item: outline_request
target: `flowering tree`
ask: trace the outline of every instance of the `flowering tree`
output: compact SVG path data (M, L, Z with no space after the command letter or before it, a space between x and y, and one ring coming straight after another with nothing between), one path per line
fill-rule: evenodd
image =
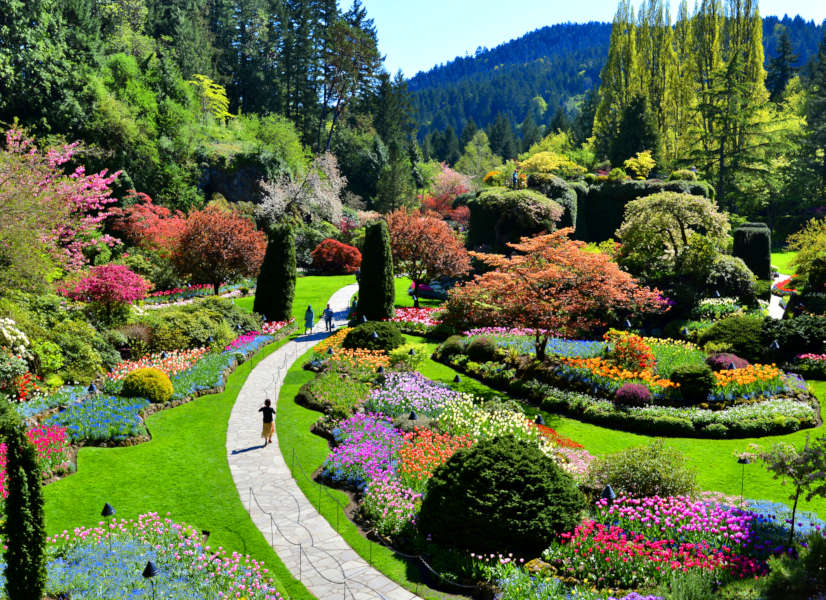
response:
M442 218L462 223L467 223L469 218L469 210L465 205L453 209L453 203L457 197L470 191L472 185L469 177L452 169L445 163L441 163L441 171L434 177L430 192L422 200L422 204L425 209L439 214Z
M176 241L182 230L185 222L185 215L179 211L172 211L165 207L155 205L150 197L146 194L130 190L130 197L135 198L137 202L125 208L113 208L110 212L110 227L115 232L125 241L129 244L147 249L158 250L161 254L168 256L176 245Z
M473 252L472 256L493 269L461 287L455 288L449 294L447 319L479 326L500 325L535 329L536 358L544 360L546 343L552 336L575 337L606 324L606 313L610 310L626 312L655 312L665 310L665 302L656 291L639 285L604 254L585 252L583 242L571 240L568 236L573 230L569 228L532 238L523 237L520 243L507 243L514 252L511 257Z
M341 219L342 210L341 195L347 181L339 172L336 157L330 153L325 153L316 157L307 173L302 177L294 178L284 175L279 179L260 183L264 193L264 200L256 209L256 216L268 224L273 224L287 217L299 218L303 220L317 218L337 224Z
M266 247L266 234L256 230L254 223L232 211L225 211L215 207L208 207L203 210L191 212L186 219L172 256L172 260L179 272L183 275L189 276L194 283L207 283L213 286L216 296L222 283L245 276L251 277L257 274L262 261Z
M108 216L110 204L114 202L109 186L119 174L107 175L105 171L87 176L84 167L80 166L67 176L62 168L74 155L76 143L42 152L16 128L6 132L5 147L0 153L0 260L4 265L0 279L0 283L24 287L36 287L44 282L55 264L64 270L77 271L88 262L82 251L87 247L103 243L113 245L120 241L110 236L100 234L100 224Z
M417 290L419 285L439 276L462 276L470 271L470 261L469 256L463 245L448 225L434 213L423 214L411 212L406 209L400 209L387 215L386 219L390 233L391 248L396 272L406 272L413 281Z
M150 283L124 265L112 264L107 264L92 268L89 275L77 282L73 288L64 290L65 294L70 298L99 306L102 310L102 314L108 322L113 319L116 313L126 305L143 299L147 291L152 287Z

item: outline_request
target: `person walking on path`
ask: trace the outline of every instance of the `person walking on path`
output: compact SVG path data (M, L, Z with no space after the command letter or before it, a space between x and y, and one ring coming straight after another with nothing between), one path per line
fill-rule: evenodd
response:
M329 304L328 303L325 309L324 308L323 315L327 332L331 332L333 329L333 322L334 314Z
M263 412L263 419L262 438L265 438L264 446L272 443L272 438L274 431L274 419L275 411L271 406L271 399L265 399L263 407L259 408L259 412Z
M314 325L315 316L311 305L309 305L305 313L305 318L304 316L305 324L305 336L309 332L311 332Z

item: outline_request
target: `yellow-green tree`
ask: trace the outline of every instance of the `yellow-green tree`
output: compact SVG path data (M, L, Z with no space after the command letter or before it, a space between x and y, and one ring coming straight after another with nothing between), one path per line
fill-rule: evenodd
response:
M235 116L229 112L229 102L225 88L208 77L201 74L193 74L194 79L187 82L195 88L200 104L202 117L205 123L210 116L217 122L224 123Z

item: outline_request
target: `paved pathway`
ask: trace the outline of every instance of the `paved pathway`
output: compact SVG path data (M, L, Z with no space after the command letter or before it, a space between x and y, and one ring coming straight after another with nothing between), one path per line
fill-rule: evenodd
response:
M785 309L780 303L781 301L781 297L773 294L770 296L769 309L768 307L769 316L776 319L782 319L784 315ZM775 284L789 277L788 275L779 274L772 283Z
M323 322L319 322L311 333L288 343L262 360L251 372L237 398L229 420L227 438L227 456L231 472L242 501L251 513L251 518L271 544L288 569L319 599L343 598L350 600L419 600L416 596L386 577L363 560L314 508L294 481L274 435L272 446L261 447L261 418L257 411L266 396L276 400L276 388L280 389L283 377L292 364L312 346L325 337ZM355 284L338 290L329 300L338 324L346 320L346 312L351 297L358 290ZM323 310L323 306L316 306L316 312Z

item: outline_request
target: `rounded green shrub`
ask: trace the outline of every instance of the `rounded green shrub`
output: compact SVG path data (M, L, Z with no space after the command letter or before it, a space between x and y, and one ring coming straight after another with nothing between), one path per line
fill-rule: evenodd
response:
M817 257L812 262L810 267L809 267L807 291L821 293L826 291L826 257Z
M128 397L139 397L144 398L154 403L162 403L169 400L173 392L173 386L168 376L161 370L154 368L141 368L129 373L123 380L121 395Z
M585 485L592 489L601 490L607 485L611 485L616 494L637 497L690 495L696 491L696 473L688 464L687 457L677 450L665 444L663 439L658 439L646 446L628 448L616 453L599 457L590 464L585 479Z
M464 353L465 349L463 336L453 335L446 339L441 345L438 350L440 357L445 358Z
M669 176L668 181L697 181L697 173L689 169L680 169L672 172Z
M712 371L710 367L704 363L700 364L695 364L683 365L675 368L670 377L671 381L679 385L679 391L684 402L688 404L695 404L703 402L707 400L709 395L715 386L715 379Z
M744 316L736 315L720 320L699 335L698 339L699 345L704 346L709 343L723 344L735 354L752 362L758 362L766 351L761 336L763 325L763 318L758 316Z
M535 446L508 436L483 441L471 448L459 450L444 464L437 468L428 485L428 492L423 501L418 521L419 529L440 544L476 552L508 552L534 557L547 547L555 535L572 529L578 524L585 502L573 479Z
M755 296L756 288L756 279L754 275L742 259L727 255L718 255L713 261L710 272L706 279L706 287L711 293L715 290L725 297L733 297L743 299L750 299Z
M478 362L485 362L493 360L496 354L496 344L491 338L483 336L480 336L473 338L467 346L466 353L471 360Z
M351 329L344 338L343 347L348 349L363 348L374 350L380 350L388 352L402 345L404 340L398 327L395 323L389 322L368 321Z

